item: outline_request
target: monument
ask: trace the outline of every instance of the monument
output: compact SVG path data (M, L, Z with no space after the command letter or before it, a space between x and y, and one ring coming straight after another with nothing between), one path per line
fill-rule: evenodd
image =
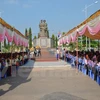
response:
M38 36L38 38L34 39L33 40L33 45L34 47L39 46L41 48L51 48L52 46L52 39L50 38L49 37L48 24L47 26L46 20L41 20L39 24L40 33L39 31Z
M38 37L48 37L49 33L48 35L48 29L47 25L46 20L41 20L40 25L39 23L40 33L39 32Z

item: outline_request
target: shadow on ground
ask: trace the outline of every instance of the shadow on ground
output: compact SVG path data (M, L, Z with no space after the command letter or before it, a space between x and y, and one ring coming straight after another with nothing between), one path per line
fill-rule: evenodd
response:
M30 61L32 62L30 64L29 62L23 66L20 67L17 74L16 75L16 76L7 77L7 78L0 80L0 87L1 89L1 86L8 84L10 87L9 86L8 90L6 90L0 89L0 97L1 96L14 89L19 86L19 85L24 84L31 81L31 78L28 78L32 70L34 65L34 61Z
M63 92L53 92L55 93L48 94L44 96L43 97L43 98L38 99L40 100L85 100L87 99L83 99L79 97L73 95Z

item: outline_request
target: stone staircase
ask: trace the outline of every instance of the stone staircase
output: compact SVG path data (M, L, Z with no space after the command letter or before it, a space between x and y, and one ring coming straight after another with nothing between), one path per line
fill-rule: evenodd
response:
M51 52L46 48L42 48L44 49L41 49L41 56L37 57L36 56L36 61L40 62L47 61L57 61L57 60L54 54L53 53L49 53Z

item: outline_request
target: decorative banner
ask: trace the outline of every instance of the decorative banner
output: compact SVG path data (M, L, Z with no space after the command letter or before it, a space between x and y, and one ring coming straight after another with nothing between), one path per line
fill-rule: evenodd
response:
M100 30L100 23L97 23L99 24L95 26L91 28L92 27L86 26L88 27L88 31L89 31L91 35L96 35Z
M8 42L12 42L13 41L14 31L12 31L9 29L4 28L6 29L5 37L6 35Z
M67 36L66 36L62 38L61 37L61 42L59 43L63 44L64 43L65 45L66 41L69 45L70 42L75 42L77 38L77 34L79 34L79 36L81 36L85 34L86 30L87 29L91 35L96 35L100 30L100 21L96 26L92 27L88 26L89 25L84 25L84 26L78 29L72 33Z
M67 33L65 37L60 38L60 43L63 44L64 42L64 45L67 41L68 45L70 42L75 42L77 38L77 36L81 36L84 35L90 38L96 39L100 39L100 34L99 36L100 32L100 16L99 14L98 18L96 14L96 18L93 19L80 27L73 32L68 34L67 36Z
M0 24L0 42L3 42L5 38L5 31L4 27Z
M67 36L65 36L65 40L67 44Z
M85 33L87 26L88 25L84 26L84 27L80 32L79 29L77 31L80 36L81 36Z
M17 45L21 45L27 47L28 47L28 40L22 37L15 32L11 30L4 27L0 24L0 42L3 42L6 36L9 43L10 42L15 41L13 42Z

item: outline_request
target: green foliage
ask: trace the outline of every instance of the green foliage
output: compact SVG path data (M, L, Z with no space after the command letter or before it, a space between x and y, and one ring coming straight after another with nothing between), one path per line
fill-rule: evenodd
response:
M6 47L6 38L4 41L4 47Z
M55 37L55 36L56 35L52 34L52 38L54 41Z
M8 45L7 43L6 47L9 51L10 49L10 43L8 41Z
M56 47L55 36L53 33L52 35L53 47Z
M85 49L85 44L86 44L85 41L83 40L83 38L85 39L86 37L83 37L83 36L82 37L78 37L78 48L80 51ZM83 41L84 41L84 42Z
M49 39L49 31L47 29L47 36Z
M32 31L30 27L29 30L29 35L32 34Z
M10 52L10 44L9 41L7 45L6 43L6 46L4 41L4 46L2 50L2 51L8 53L6 52Z
M27 34L28 32L26 27L25 32L25 36L27 39Z
M38 37L34 36L34 40L35 39Z
M66 44L63 44L63 47L66 47Z
M30 27L29 30L29 48L32 48L32 32Z
M57 49L58 46L58 40L57 35L55 39L55 45Z
M91 47L93 48L97 48L98 46L98 41L94 40L90 40L91 42Z
M80 50L86 50L86 36L82 36L82 38L80 37L78 37L78 50L82 51ZM94 40L90 39L90 47L93 48L97 48L99 46L99 42L96 40ZM76 43L72 43L71 41L71 43L67 45L67 47L71 50L75 50L76 46ZM87 46L89 49L89 38L87 38ZM63 44L63 47L66 47L66 45L67 44ZM64 32L61 34L66 34ZM81 40L82 40L82 41L81 42Z
M64 35L66 33L64 32L61 34Z
M1 41L0 43L0 51L1 49Z
M85 50L86 46L86 36L82 36L82 45L81 42L81 38L78 38L78 44L79 50ZM93 48L97 48L98 46L98 41L90 39L90 46ZM87 38L87 47L89 47L89 38Z
M76 47L76 43L70 43L67 47L71 50L69 51L74 51Z

